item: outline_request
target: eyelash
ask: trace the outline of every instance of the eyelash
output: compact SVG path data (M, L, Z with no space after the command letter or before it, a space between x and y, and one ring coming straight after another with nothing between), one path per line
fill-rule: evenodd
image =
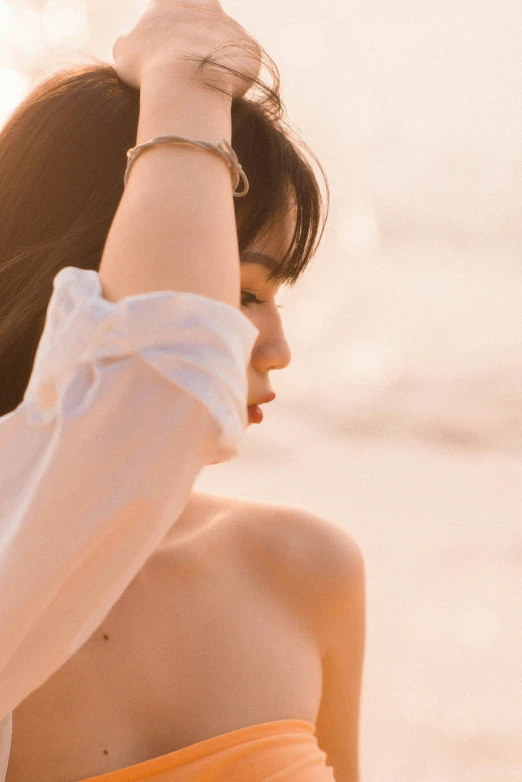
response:
M267 303L267 302L258 299L256 295L252 293L245 291L241 291L241 306L247 306L250 304L255 304L259 305ZM285 305L277 305L278 308L281 308Z

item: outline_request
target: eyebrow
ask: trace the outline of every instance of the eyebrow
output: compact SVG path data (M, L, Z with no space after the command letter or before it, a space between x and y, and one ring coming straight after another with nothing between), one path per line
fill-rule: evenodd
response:
M274 258L265 254L254 252L249 252L241 255L241 262L250 262L258 264L263 266L271 271L278 269L280 265L278 261Z

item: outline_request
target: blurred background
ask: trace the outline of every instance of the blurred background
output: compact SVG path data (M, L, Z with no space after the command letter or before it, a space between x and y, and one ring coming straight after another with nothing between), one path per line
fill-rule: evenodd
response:
M289 369L271 378L278 399L266 408L262 426L250 426L237 460L204 469L195 488L219 494L242 496L305 507L345 527L359 543L366 560L368 625L361 722L361 782L519 782L522 778L522 186L522 70L519 65L522 6L517 0L442 0L429 4L405 0L334 0L319 7L309 0L257 3L250 0L224 0L223 7L260 41L279 66L288 118L323 163L331 189L331 213L321 247L302 281L279 296L293 357ZM133 25L147 3L141 0L0 0L0 125L36 82L57 69L98 58L111 62L114 39Z

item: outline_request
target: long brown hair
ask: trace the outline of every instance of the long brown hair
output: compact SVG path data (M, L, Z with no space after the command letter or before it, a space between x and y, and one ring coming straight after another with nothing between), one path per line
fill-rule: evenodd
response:
M62 267L71 266L98 271L105 242L122 195L127 150L136 145L140 92L121 81L113 67L94 59L94 63L56 72L36 86L11 116L0 133L0 417L14 410L23 400L43 328L55 276ZM293 285L311 260L321 239L329 209L329 185L318 159L284 120L285 108L279 92L279 73L276 64L264 52L264 60L273 78L272 87L258 79L249 94L232 102L232 145L248 177L250 189L246 198L234 199L240 256L249 251L251 244L288 211L290 203L296 207L295 233L287 253L270 277L272 282ZM312 164L316 165L324 180L326 197L324 201Z

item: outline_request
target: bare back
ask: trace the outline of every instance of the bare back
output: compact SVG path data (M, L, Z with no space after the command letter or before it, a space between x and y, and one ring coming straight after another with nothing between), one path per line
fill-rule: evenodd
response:
M181 517L88 642L58 671L14 711L13 743L6 782L70 782L122 768L246 726L294 717L315 723L321 700L321 650L302 595L303 575L288 569L284 551L274 557L273 545L265 546L262 525L249 523L249 502L194 492ZM259 504L254 514L259 520Z

